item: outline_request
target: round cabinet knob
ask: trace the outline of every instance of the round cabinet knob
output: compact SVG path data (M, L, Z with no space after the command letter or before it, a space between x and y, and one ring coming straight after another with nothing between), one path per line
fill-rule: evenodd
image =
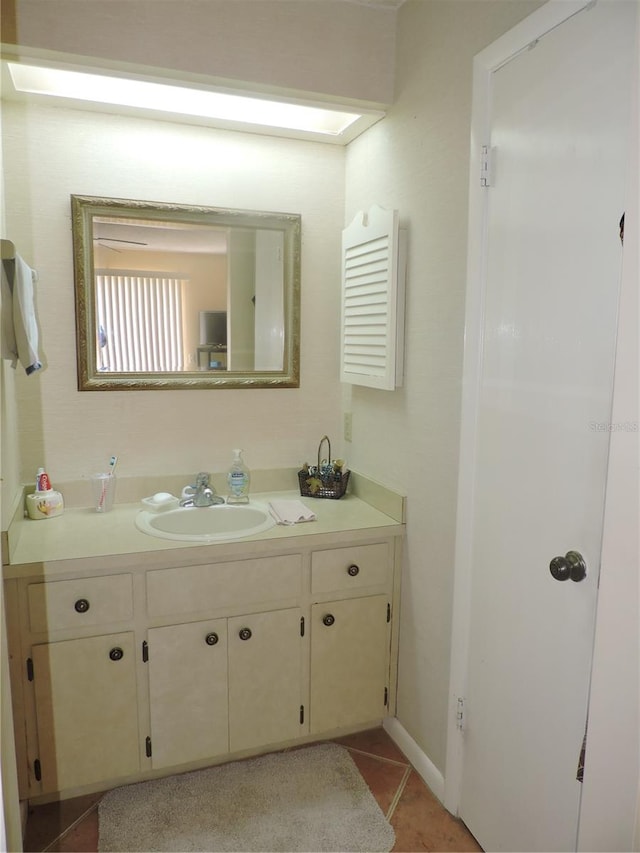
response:
M90 604L88 600L84 598L81 598L76 601L74 605L75 610L79 613L84 613L88 611L90 607Z
M349 576L354 577L358 575L360 570L358 566L356 564L352 564L348 567L347 572Z
M587 576L587 566L581 554L576 551L569 551L564 557L560 556L554 557L551 561L549 567L550 572L554 579L560 581L565 581L569 579L575 582L580 582Z
M110 650L109 655L110 660L114 661L118 661L122 659L124 655L123 649L119 647L115 647Z
M218 643L219 639L218 635L215 632L211 632L206 635L205 639L206 645L212 646Z
M239 636L241 640L245 641L250 639L252 635L251 629L247 628L242 628L239 632Z
M324 625L328 627L332 626L335 622L335 617L331 614L327 614L323 617L322 621Z

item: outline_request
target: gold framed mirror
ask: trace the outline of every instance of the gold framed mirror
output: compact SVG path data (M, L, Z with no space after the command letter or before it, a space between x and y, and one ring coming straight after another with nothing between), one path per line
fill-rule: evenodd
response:
M75 290L78 390L142 390L228 388L299 388L300 360L300 285L301 217L296 214L228 209L146 201L71 195Z

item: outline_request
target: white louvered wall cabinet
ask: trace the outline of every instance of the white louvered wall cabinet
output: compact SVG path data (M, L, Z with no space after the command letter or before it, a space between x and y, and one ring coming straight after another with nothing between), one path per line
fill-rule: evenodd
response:
M406 264L406 231L399 229L399 212L374 206L367 212L359 212L343 233L342 248L341 375L342 382L386 390L393 390L402 385L404 353L404 299Z

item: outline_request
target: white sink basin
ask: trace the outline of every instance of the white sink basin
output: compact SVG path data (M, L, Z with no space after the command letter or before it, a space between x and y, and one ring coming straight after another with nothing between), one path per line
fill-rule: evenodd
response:
M222 541L241 538L263 532L275 525L275 521L266 506L253 502L247 505L228 505L224 504L207 507L183 507L159 513L144 511L139 512L135 520L136 527L144 533L161 538L175 540L197 542L207 542Z

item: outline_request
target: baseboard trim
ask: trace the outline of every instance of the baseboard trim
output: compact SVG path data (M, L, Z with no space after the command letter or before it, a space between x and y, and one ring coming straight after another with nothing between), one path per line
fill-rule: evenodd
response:
M444 801L444 776L432 762L409 734L396 717L386 717L383 722L383 727L396 744L406 756L423 780L440 802Z

